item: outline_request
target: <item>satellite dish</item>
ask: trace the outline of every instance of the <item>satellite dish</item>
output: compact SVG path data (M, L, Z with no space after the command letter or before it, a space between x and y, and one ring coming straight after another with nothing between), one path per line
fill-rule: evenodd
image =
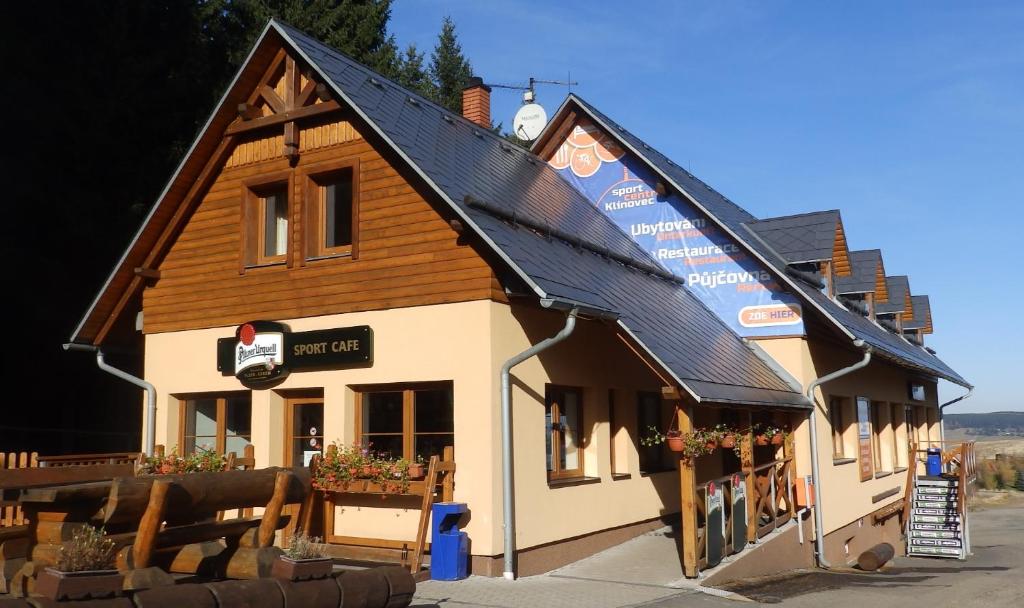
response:
M521 107L517 112L514 118L514 133L519 139L527 141L533 141L538 137L547 123L547 114L543 107L535 103L529 103Z

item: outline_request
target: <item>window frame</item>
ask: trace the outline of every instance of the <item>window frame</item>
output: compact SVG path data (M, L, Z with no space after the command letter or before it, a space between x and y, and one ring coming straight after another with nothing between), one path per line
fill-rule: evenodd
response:
M636 415L638 467L641 474L647 475L674 470L670 463L669 452L665 443L652 446L644 446L640 444L640 440L647 433L648 429L642 427L640 420L643 401L645 397L654 399L656 403L655 407L656 421L655 428L659 430L666 428L666 419L663 395L657 391L636 391ZM654 462L645 462L645 458L652 458Z
M586 427L584 423L584 392L582 387L577 387L553 384L547 384L545 388L545 417L550 410L552 423L551 434L551 454L552 470L546 471L548 480L573 479L584 477L584 448L583 431ZM578 407L576 437L577 467L570 469L560 469L560 464L562 431L555 424L556 414L560 420L561 414L558 403L553 401L553 396L555 392L566 393L575 393Z
M227 436L226 432L227 412L227 400L248 396L250 410L249 435L237 434L233 436L246 438L250 445L252 444L252 396L251 391L226 391L224 392L187 394L177 396L179 406L178 417L178 444L182 457L195 452L186 450L186 437L196 437L196 435L186 435L188 402L200 400L216 400L216 430L214 451L220 455L226 455L226 448Z
M243 181L241 199L241 223L242 229L239 274L244 274L247 269L276 266L292 266L292 257L296 212L293 171L279 171L265 174ZM269 256L264 255L265 233L265 195L269 190L283 188L287 207L288 226L286 234L285 253L281 255Z
M452 403L452 415L451 448L455 448L455 427L454 423L455 398L453 381L445 380L410 383L396 383L350 386L354 395L354 421L355 443L361 445L363 436L363 402L365 394L376 393L399 392L403 393L402 420L402 455L391 455L395 458L404 458L411 462L415 460L415 439L417 434L415 430L415 391L447 389L451 395ZM433 432L431 434L449 434Z
M302 199L304 227L301 233L303 257L305 261L344 257L358 260L359 250L360 161L357 156L342 159L320 162L302 168L303 195ZM337 176L347 172L351 174L351 244L332 247L326 247L326 209L326 198L323 194L326 182Z
M829 401L829 423L832 428L833 450L833 459L836 460L849 458L846 454L845 437L846 423L845 403L847 399L839 396L830 396Z

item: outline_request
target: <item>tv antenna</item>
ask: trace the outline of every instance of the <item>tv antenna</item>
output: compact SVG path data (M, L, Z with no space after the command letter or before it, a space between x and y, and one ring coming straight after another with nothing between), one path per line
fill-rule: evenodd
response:
M541 79L530 77L527 85L499 84L488 84L489 87L523 91L523 104L517 112L513 121L514 133L520 140L531 141L537 138L547 123L547 114L543 107L536 102L536 84L550 84L568 86L571 93L571 87L580 83L571 80L571 75L566 81Z

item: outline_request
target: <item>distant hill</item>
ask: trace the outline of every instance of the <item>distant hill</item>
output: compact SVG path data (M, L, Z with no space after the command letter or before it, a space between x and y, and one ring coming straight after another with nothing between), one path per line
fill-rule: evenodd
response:
M1024 435L1024 412L1003 411L1005 412L977 413L949 414L944 415L946 429L963 429L971 434L978 435Z

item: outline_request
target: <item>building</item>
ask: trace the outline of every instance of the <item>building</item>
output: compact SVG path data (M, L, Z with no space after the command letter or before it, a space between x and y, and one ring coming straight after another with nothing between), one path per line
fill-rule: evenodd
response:
M901 481L910 442L938 440L937 379L970 386L939 359L901 334L930 330L930 316L878 290L882 259L848 252L839 212L757 220L574 95L568 98L529 153L490 132L488 89L478 81L466 90L466 107L477 122L449 113L287 25L271 21L76 331L71 342L89 347L140 344L155 402L145 407L149 441L190 451L204 447L226 452L254 444L258 466L304 464L330 441L366 445L403 457L430 456L455 446L455 500L467 503L473 572L492 575L543 572L661 525L666 516L681 523L685 571L692 575L777 529L769 545L788 558L762 562L763 570L811 562L809 543L794 549L794 530L813 528L803 513L814 453L824 460L819 476L824 556L832 560L900 532L890 523L862 526L864 519L902 499ZM343 549L399 553L417 524L415 507L397 498L385 503L357 499L337 509L329 536ZM743 431L739 447L683 461L663 447L640 442L650 429L686 431L718 425ZM868 358L867 366L806 395L816 378ZM759 446L753 436L765 428L784 430L785 442ZM881 302L894 304L895 330L885 329ZM864 274L866 285L840 286ZM516 359L535 346L536 356Z

